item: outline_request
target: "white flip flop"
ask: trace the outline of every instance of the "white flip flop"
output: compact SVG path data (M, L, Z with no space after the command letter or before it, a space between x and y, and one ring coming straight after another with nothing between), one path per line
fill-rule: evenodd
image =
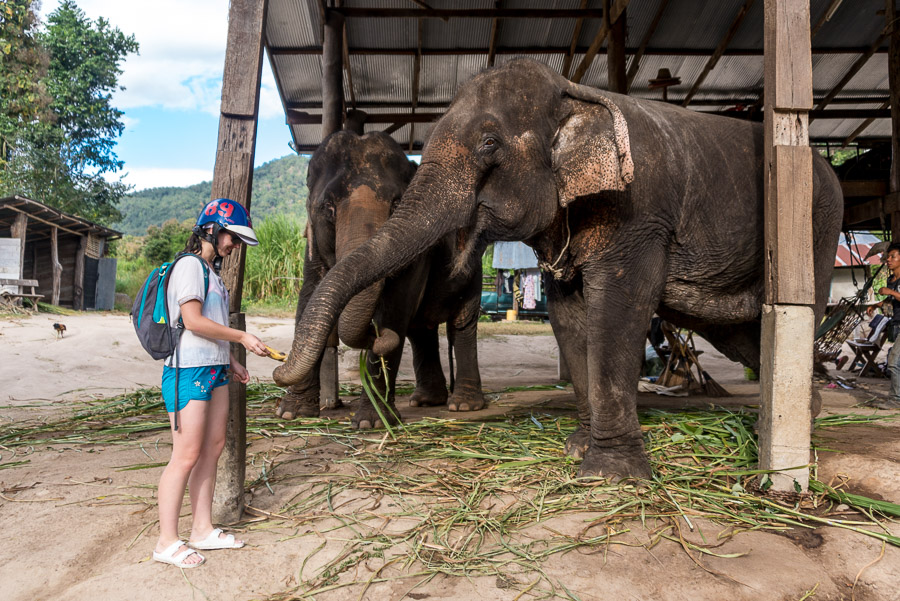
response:
M194 549L189 548L179 553L175 554L181 546L186 546L183 541L178 540L161 552L153 552L152 557L154 561L174 565L180 568L186 569L198 567L205 562L205 558ZM185 561L189 556L195 554L200 557L200 561L196 563L186 563Z
M216 528L203 540L197 542L189 541L187 544L196 549L207 550L230 549L238 549L244 547L244 542L236 542L233 534L228 534L224 539L219 536L223 533L222 529Z

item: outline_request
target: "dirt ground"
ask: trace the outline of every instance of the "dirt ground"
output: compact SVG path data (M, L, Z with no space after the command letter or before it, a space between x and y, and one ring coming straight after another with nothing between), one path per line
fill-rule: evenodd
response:
M164 464L168 457L167 437L156 432L136 438L134 444L56 445L31 448L24 464L4 468L4 463L22 460L0 444L0 529L5 543L0 548L0 598L6 601L127 599L137 601L188 599L229 600L268 599L297 585L300 577L341 553L341 532L249 521L237 525L248 545L244 550L208 552L206 566L184 572L149 560L156 532L153 497L162 467L130 471L122 468L149 460ZM763 531L741 532L715 550L735 557L704 556L699 563L676 542L663 540L651 549L645 548L650 526L635 522L628 525L633 546L618 544L601 551L574 551L550 556L542 565L545 574L566 585L559 597L584 600L655 599L900 600L900 549L849 531L835 528L796 529L786 534ZM126 315L89 313L72 316L45 315L0 320L0 425L38 423L68 415L74 402L88 398L107 397L158 384L161 367L146 356L137 342ZM818 479L849 478L848 491L900 503L900 420L819 430ZM448 599L533 599L538 589L523 594L529 583L495 577L436 577L419 586L398 564L382 573L378 559L357 566L359 580L392 574L393 580L319 593L316 599ZM558 351L552 335L517 336L498 334L479 339L479 356L485 390L501 391L508 386L556 384ZM714 402L733 407L758 404L759 385L745 380L742 369L701 342L704 368L735 396ZM855 390L821 388L826 414L891 414L855 405L887 389L887 381L865 378ZM571 389L491 393L489 410L459 417L475 419L532 404L572 404L574 396ZM292 331L291 319L250 317L247 327L274 348L289 350ZM524 533L538 539L548 532L577 534L591 516L573 514L552 517ZM275 484L271 490L257 490L250 503L261 511L276 512L297 493L290 485ZM707 407L712 401L700 395L681 400L641 393L641 408ZM688 540L713 539L723 526L695 519L695 532L684 532ZM407 421L426 415L455 417L438 408L409 409L402 398L397 404ZM270 380L273 361L252 356L247 363L252 376ZM294 463L295 471L341 456L345 451L333 444L311 463ZM300 437L278 440L279 453L299 452L308 442ZM353 379L354 352L342 356L341 379ZM268 449L274 442L264 438L250 441L249 453ZM408 353L399 375L401 380L413 379ZM58 339L52 325L65 322L65 336ZM247 479L258 477L260 466L249 465ZM190 511L186 504L182 530L186 535ZM333 414L345 420L348 408ZM532 332L541 326L522 326Z

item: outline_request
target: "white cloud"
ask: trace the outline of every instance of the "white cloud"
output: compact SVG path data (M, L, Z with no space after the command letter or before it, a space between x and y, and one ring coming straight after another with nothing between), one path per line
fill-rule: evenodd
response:
M126 89L115 93L115 105L124 109L149 106L186 110L199 110L218 115L227 34L228 0L222 0L100 0L79 0L78 5L91 19L104 18L127 35L133 34L140 45L139 55L132 55L125 61L120 82ZM41 13L44 18L58 6L58 0L45 0Z
M124 182L135 187L133 191L139 191L147 188L171 186L179 187L192 185L211 180L213 175L212 170L181 168L129 167L124 175ZM109 174L110 179L118 179L120 173Z

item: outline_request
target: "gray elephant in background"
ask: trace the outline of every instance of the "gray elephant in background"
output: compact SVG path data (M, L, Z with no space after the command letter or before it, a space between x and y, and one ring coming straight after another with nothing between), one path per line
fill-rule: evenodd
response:
M464 273L471 256L492 240L523 240L534 249L548 274L548 310L560 350L570 369L579 410L580 427L567 440L567 452L581 459L580 476L651 477L636 409L636 387L647 325L654 311L673 324L697 330L723 354L754 369L759 369L764 253L763 131L761 125L611 93L573 84L543 64L527 59L518 59L479 74L462 86L445 115L435 124L423 154L422 163L392 215L377 234L331 270L306 306L287 365L274 370L275 382L291 382L309 373L341 308L357 292L412 263L453 232L460 250L454 272ZM824 310L842 216L841 186L827 161L814 152L813 221L816 315L819 319Z
M353 297L341 312L337 327L340 340L351 348L370 349L367 370L375 377L377 389L389 399L393 413L395 382L406 336L411 343L417 385L409 403L415 407L448 404L448 391L439 356L438 324L446 322L451 349L455 349L457 374L450 373L453 392L449 399L449 409L465 411L481 409L484 405L477 359L477 322L480 306L481 256L473 257L465 277L448 277L455 250L449 238L389 277L372 283ZM308 171L307 230L307 251L304 260L304 277L297 308L298 325L312 294L332 267L371 238L387 219L417 169L394 140L383 133L361 135L348 131L339 131L326 138L311 158ZM293 382L280 402L275 414L284 418L319 415L319 355L314 370ZM367 428L384 426L367 395L363 393L352 420L354 427ZM385 383L378 356L385 356L390 381ZM372 322L378 326L378 337Z

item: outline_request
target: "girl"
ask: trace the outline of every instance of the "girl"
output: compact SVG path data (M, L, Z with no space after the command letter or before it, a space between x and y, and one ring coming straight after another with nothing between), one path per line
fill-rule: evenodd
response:
M229 342L240 343L248 350L260 356L269 355L265 345L254 335L229 327L228 294L218 273L222 259L240 244L258 245L248 212L239 204L227 199L217 199L207 204L201 213L184 250L197 258L183 257L173 266L167 292L168 309L174 323L181 316L184 327L176 352L178 357L177 370L172 356L166 360L162 378L162 394L173 428L173 447L172 456L161 477L158 489L160 535L153 554L154 560L184 568L200 566L206 559L194 549L224 549L241 548L245 543L213 527L211 513L217 462L224 446L229 405L228 370L241 383L249 382L249 372L230 353ZM189 543L185 544L178 536L178 520L186 486L189 487L192 512L192 529Z

